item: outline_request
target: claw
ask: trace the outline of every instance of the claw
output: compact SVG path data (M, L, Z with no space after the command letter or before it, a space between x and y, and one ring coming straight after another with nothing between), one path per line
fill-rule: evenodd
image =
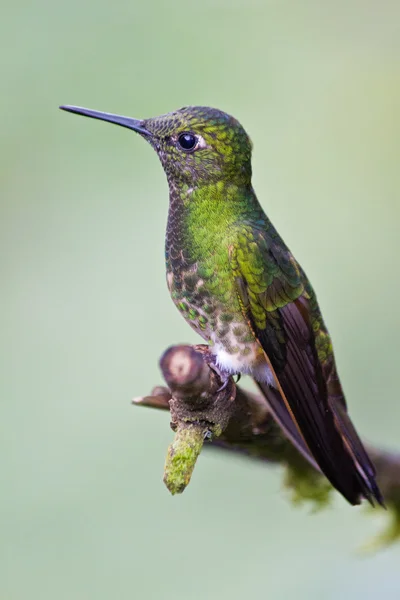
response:
M216 363L210 361L209 365L211 369L215 372L222 381L223 382L222 387L218 388L217 393L225 389L228 384L230 376L226 373L220 370Z
M226 378L221 386L217 389L217 393L221 392L222 391L226 388L229 382L229 376L226 376Z
M218 393L224 390L227 386L229 382L231 375L231 374L221 370L216 364L216 363L211 362L213 363L209 363L210 368L216 373L223 383L222 384L217 390L217 394ZM240 374L238 374L238 378L237 382L240 378Z

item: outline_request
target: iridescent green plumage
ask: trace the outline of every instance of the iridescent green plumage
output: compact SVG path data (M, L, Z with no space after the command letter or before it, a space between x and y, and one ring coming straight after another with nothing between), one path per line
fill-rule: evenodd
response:
M160 117L141 121L72 107L63 107L68 110L119 124L139 132L156 150L168 178L170 201L166 241L166 261L168 286L174 303L189 323L211 346L216 365L226 377L233 373L247 373L254 377L263 391L273 414L288 436L309 461L321 469L336 488L354 505L363 497L383 503L375 478L375 470L348 416L343 394L337 374L330 337L323 321L314 292L304 273L263 211L251 186L251 142L241 125L233 118L218 110L205 107L188 107Z

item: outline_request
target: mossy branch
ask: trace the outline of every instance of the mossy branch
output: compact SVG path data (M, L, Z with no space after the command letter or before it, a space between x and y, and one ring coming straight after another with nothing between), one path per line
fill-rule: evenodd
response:
M183 492L189 482L196 462L204 443L230 451L244 453L251 458L282 465L285 469L284 484L289 491L294 503L311 501L315 508L321 508L329 502L333 490L326 478L306 461L285 436L269 412L267 403L263 396L243 390L230 378L224 383L215 367L207 345L190 346L181 345L169 348L160 359L160 367L168 387L155 387L151 395L134 399L134 404L171 411L171 428L176 432L174 441L168 449L164 472L164 481L171 494ZM366 445L376 467L379 486L383 494L391 521L390 526L375 542L374 547L378 544L385 545L400 539L400 454L391 453Z

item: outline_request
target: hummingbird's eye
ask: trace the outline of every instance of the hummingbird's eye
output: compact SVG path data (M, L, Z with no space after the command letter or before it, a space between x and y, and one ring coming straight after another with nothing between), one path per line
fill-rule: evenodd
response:
M190 151L194 149L196 146L198 141L197 137L193 134L189 133L181 133L178 138L178 143L181 148L186 151Z

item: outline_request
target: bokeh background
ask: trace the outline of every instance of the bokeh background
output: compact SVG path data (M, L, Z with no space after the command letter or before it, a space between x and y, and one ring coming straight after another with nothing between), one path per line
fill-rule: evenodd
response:
M163 244L168 198L166 179L151 148L129 131L58 111L58 104L70 103L138 117L153 116L192 103L219 107L235 115L245 126L254 141L254 184L263 205L314 283L334 340L340 372L355 422L367 440L389 448L400 448L399 357L399 219L400 4L390 1L203 0L199 2L150 0L2 2L0 197L1 325L1 521L0 600L212 599L267 598L280 599L400 598L400 546L364 557L357 550L385 524L385 514L352 508L337 496L331 508L314 515L308 506L293 508L281 486L282 472L232 455L204 452L187 491L180 497L170 497L161 481L165 451L172 438L167 414L130 406L131 397L148 393L161 379L156 363L168 344L198 340L170 302L164 277Z

